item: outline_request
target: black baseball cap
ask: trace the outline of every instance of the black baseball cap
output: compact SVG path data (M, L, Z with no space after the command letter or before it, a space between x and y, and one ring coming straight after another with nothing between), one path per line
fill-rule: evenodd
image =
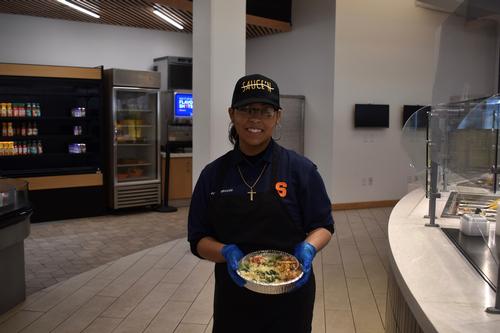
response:
M275 81L260 74L254 74L250 75L246 75L238 80L235 86L233 94L231 107L236 108L253 103L264 103L272 105L276 108L280 110L279 93L279 89Z

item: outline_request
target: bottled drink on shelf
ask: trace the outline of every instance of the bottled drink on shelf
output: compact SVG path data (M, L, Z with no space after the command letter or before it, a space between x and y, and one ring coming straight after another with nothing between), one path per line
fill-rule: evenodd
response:
M9 136L8 135L7 123L3 122L5 123L2 123L2 136L7 137L5 136Z
M24 103L21 103L19 106L19 117L25 117L26 115L26 111Z
M77 136L82 135L82 126L78 125L74 126L73 127L73 135Z
M14 142L12 141L2 141L4 142L0 142L0 155L3 156L9 156L14 155Z
M27 132L26 123L22 123L21 128L21 136L26 136L27 134Z
M37 145L35 141L30 141L29 148L29 153L30 155L34 155L38 154L38 152Z
M3 144L3 149L2 149L3 151L2 156L8 156L10 155L9 148L9 143L8 141L4 141Z
M33 122L32 133L33 136L38 136L38 130L36 122Z
M27 128L27 136L32 136L33 134L33 129L31 123L28 123Z
M6 104L8 103L0 103L0 117L6 117L7 115L7 106Z
M25 141L23 141L22 144L22 155L27 155L28 153L28 147Z
M12 117L12 103L7 103L6 116L8 117Z
M39 139L37 142L37 152L38 154L42 154L43 152L42 142Z
M32 117L32 108L31 103L27 103L26 106L26 117Z
M19 117L19 104L15 103L17 104L14 104L13 108L13 112L12 116L15 117Z
M41 117L41 111L40 104L38 103L36 103L36 115L37 117Z
M12 126L12 122L10 122L8 123L7 132L7 136L14 136L14 131Z

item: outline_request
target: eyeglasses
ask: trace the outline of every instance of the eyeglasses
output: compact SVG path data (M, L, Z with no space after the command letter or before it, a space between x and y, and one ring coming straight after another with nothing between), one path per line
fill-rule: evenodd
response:
M276 110L271 106L259 108L244 106L245 107L240 107L235 109L240 115L248 118L252 116L256 117L265 118L271 118L273 117Z

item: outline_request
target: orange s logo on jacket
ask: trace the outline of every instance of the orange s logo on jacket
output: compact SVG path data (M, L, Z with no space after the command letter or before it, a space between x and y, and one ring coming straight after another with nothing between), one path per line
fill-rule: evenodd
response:
M286 197L287 193L287 183L285 182L277 182L275 186L276 191L277 191L279 196L283 198Z

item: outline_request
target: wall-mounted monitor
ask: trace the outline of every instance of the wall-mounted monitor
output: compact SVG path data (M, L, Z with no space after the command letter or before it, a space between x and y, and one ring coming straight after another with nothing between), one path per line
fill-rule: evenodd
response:
M174 121L191 120L193 112L193 96L192 92L179 92L175 91L174 94L173 103L174 101L173 110Z
M168 89L172 90L175 89L187 89L192 90L192 63L168 63Z
M403 105L403 111L402 126L404 126L410 118L411 122L409 125L415 128L423 128L427 127L428 117L428 113L430 110L430 106L420 105ZM417 111L420 111L416 115L412 117Z
M357 128L389 128L389 105L383 104L355 104L354 121L354 126Z

